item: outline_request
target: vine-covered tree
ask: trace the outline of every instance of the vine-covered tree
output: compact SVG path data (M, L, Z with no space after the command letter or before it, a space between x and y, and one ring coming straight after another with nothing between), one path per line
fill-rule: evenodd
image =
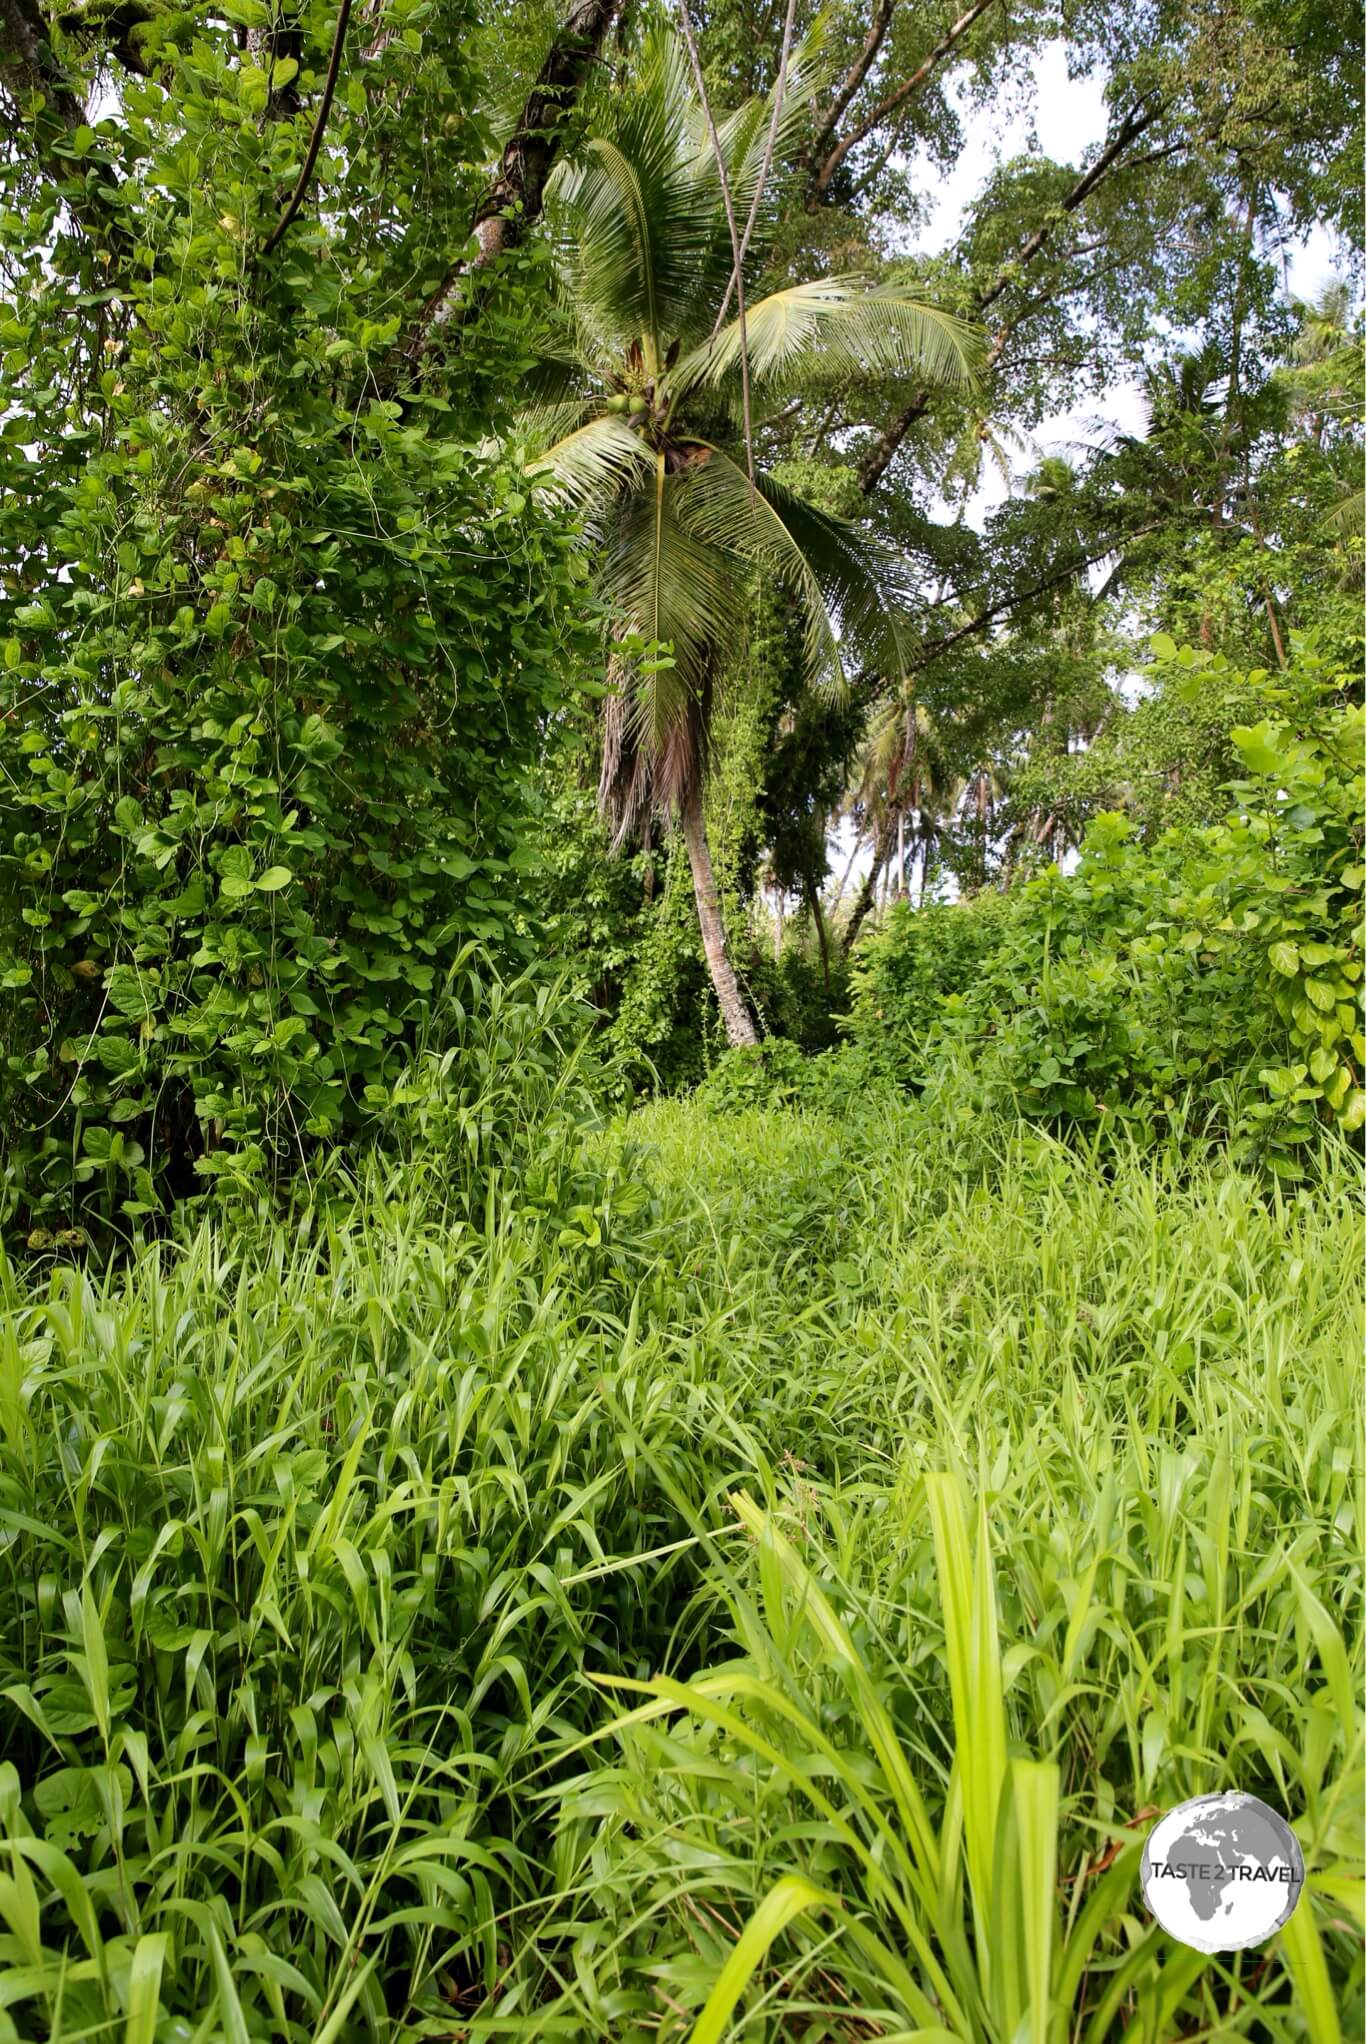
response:
M516 137L501 158L469 52L480 22L463 0L350 18L350 10L131 6L50 11L37 0L5 0L0 19L0 522L0 1218L46 1229L141 1221L218 1174L256 1184L291 1170L327 1137L375 1127L464 945L516 942L509 872L525 852L524 784L576 671L571 607L582 581L565 533L526 499L517 470L480 452L523 359L529 278L500 262L488 224L510 212L504 244L533 225L568 101L613 12L584 0L528 90Z

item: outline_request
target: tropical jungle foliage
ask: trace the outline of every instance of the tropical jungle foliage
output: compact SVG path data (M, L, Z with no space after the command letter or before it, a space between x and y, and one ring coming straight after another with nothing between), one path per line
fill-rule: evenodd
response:
M11 169L0 504L6 704L0 747L6 798L3 1006L6 1217L52 1229L149 1217L214 1176L279 1177L324 1140L344 1140L390 1096L462 945L511 939L517 868L527 859L524 784L547 721L565 702L566 594L578 585L566 535L531 506L514 467L479 456L475 446L525 352L515 320L492 322L489 352L400 398L385 394L393 351L422 305L440 229L469 209L484 130L467 116L468 70L436 61L397 33L351 83L329 141L327 218L302 218L273 250L263 242L308 121L287 102L299 58L239 60L230 35L202 39L124 87L123 116L52 141L53 165L21 157ZM388 212L357 203L384 163L414 184ZM449 140L439 173L406 106L412 95Z
M1366 2023L1362 1507L1363 786L1359 16L1319 0L1001 1L769 0L0 0L0 2044L400 2044L866 2044L1340 2044ZM1308 1871L1300 1906L1262 1948L1203 1954L1156 1924L1137 1880L1148 1827L1180 1799L1232 1787L1260 1794L1294 1825ZM1064 75L1093 131L1056 162L1043 146Z
M919 913L899 905L859 953L851 1030L876 1066L920 1085L935 1084L942 1064L962 1086L964 1049L986 1097L1056 1121L1213 1127L1284 1170L1324 1120L1353 1132L1366 1123L1362 1018L1363 802L1363 709L1339 705L1334 679L1313 661L1291 677L1235 677L1240 691L1256 688L1269 715L1229 733L1245 777L1231 786L1238 805L1220 825L1172 827L1146 848L1122 812L1102 812L1090 823L1077 871L1064 878L1054 866L1009 896L992 895ZM1172 663L1176 692L1193 695L1215 664L1187 652Z

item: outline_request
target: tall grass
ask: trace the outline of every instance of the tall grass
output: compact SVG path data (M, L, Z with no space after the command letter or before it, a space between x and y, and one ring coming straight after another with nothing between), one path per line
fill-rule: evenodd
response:
M1354 1172L1340 1156L1294 1196L1177 1154L1096 1166L1036 1135L756 1112L721 1119L675 1104L576 1156L566 1145L451 1202L431 1164L365 1187L347 1208L159 1246L105 1277L70 1269L0 1280L0 2037L252 2038L964 2039L1006 2044L1228 2036L1317 2043L1360 2032L1360 1220ZM1311 1894L1271 1950L1212 1960L1172 1945L1141 1908L1135 1862L1155 1809L1221 1785L1252 1788L1292 1815L1311 1869Z

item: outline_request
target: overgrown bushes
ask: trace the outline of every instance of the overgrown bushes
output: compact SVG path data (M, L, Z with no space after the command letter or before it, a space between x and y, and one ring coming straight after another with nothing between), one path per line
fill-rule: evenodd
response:
M1362 1025L1362 712L1333 696L1315 662L1306 656L1296 674L1265 686L1269 715L1232 735L1244 768L1227 819L1213 828L1174 828L1145 849L1123 815L1097 817L1075 874L1051 870L1010 896L890 915L858 953L850 1031L867 1055L907 1084L966 1088L973 1098L1062 1124L1107 1122L1150 1132L1175 1124L1226 1137L1286 1169L1320 1124L1357 1131L1366 1119ZM1196 690L1208 657L1172 651Z
M518 472L475 451L491 420L490 376L512 381L523 342L491 313L478 362L396 382L395 344L424 293L425 233L469 216L471 170L484 144L465 72L427 56L413 30L384 39L334 121L319 176L338 190L320 218L310 211L268 259L259 246L299 143L264 71L211 38L178 55L164 82L129 80L119 122L69 137L72 215L60 216L50 186L2 222L8 294L0 308L0 1040L0 1225L46 1233L138 1224L216 1175L258 1183L288 1174L321 1138L355 1140L408 1064L451 965L468 939L510 948L525 847L523 783L575 671L559 619L578 572L566 536L528 500ZM389 226L349 191L377 150L390 152L389 180L440 183L398 259ZM426 109L447 140L434 173L403 104ZM81 208L98 183L107 213Z

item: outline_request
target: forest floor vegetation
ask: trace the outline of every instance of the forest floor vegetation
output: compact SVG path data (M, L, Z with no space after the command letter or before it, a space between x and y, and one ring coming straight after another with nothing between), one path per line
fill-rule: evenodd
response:
M552 1126L530 1175L490 1174L482 1200L452 1203L437 1154L282 1222L205 1225L108 1268L5 1269L0 1317L0 1967L0 2036L28 2038L491 2038L1016 2040L1232 2037L1331 2044L1360 2026L1360 1198L1355 1157L1328 1138L1304 1183L1287 1187L1190 1148L1071 1147L1022 1124L883 1100L835 1112L659 1103L586 1139ZM1248 1788L1291 1815L1309 1866L1309 1895L1271 1949L1210 1958L1172 1944L1142 1907L1136 1864L1151 1816L1185 1796Z

